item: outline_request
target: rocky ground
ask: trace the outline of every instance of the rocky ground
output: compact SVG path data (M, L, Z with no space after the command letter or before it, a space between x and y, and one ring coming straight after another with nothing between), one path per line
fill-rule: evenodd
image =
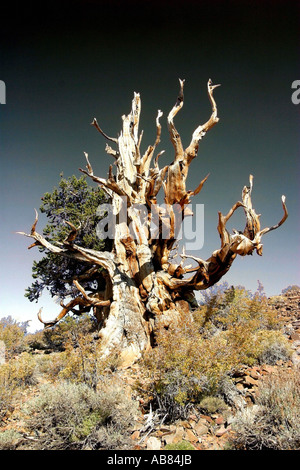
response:
M219 450L226 449L232 433L232 423L237 410L255 405L258 388L261 380L266 376L284 369L289 371L296 367L300 369L300 288L283 295L271 297L269 301L271 306L278 311L278 316L284 320L284 327L292 349L293 353L289 362L278 361L275 365L264 365L252 367L246 367L234 377L235 388L232 392L232 406L223 413L216 413L209 416L204 414L191 414L188 418L169 425L159 422L155 422L155 415L148 412L142 417L133 430L131 437L134 449L161 450L168 444L174 444L184 440L189 442L196 450ZM139 372L132 368L131 373L131 379Z
M229 395L233 405L221 413L203 414L199 412L193 412L184 419L171 424L166 424L163 417L152 411L140 396L136 396L140 403L141 412L131 433L132 450L163 450L166 445L186 441L192 445L195 450L222 450L228 448L228 443L233 432L232 425L236 412L241 409L255 405L260 382L268 375L284 370L291 371L295 368L300 369L300 289L298 288L283 295L271 297L268 302L278 313L278 317L284 320L284 330L293 351L291 358L288 362L279 361L274 365L263 365L252 367L245 367L233 377L234 385ZM131 388L136 383L140 373L138 363L120 372L121 379ZM25 429L16 409L15 413L7 417L7 421L2 430L15 429L22 433ZM24 397L25 402L29 396Z

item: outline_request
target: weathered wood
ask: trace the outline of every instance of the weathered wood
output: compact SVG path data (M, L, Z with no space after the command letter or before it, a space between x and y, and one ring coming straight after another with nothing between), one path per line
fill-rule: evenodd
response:
M33 239L34 243L28 247L41 246L50 252L88 264L87 269L81 276L64 282L73 282L78 291L78 296L67 304L53 322L43 322L40 311L38 315L47 328L54 325L69 312L80 312L91 308L99 323L103 356L116 348L120 350L126 366L139 357L145 349L150 348L157 328L168 325L179 317L179 312L187 313L197 305L193 291L206 289L220 280L228 271L237 255L262 254L262 236L284 224L288 214L284 196L282 196L283 216L279 223L269 228L261 229L260 215L256 213L252 205L253 176L250 174L249 185L243 188L242 199L234 204L225 216L219 211L217 228L220 236L221 245L207 260L182 252L180 262L176 262L178 252L177 237L183 219L192 213L186 209L192 198L200 192L208 177L203 178L195 190L187 190L186 183L190 165L197 154L200 140L219 122L216 103L213 93L217 85L213 85L210 79L207 84L207 90L212 109L210 118L194 130L189 147L185 149L173 120L184 105L184 80L180 80L179 97L167 117L167 126L175 154L172 163L159 168L159 157L164 153L163 149L154 157L161 138L162 127L160 121L164 113L158 109L156 120L156 136L153 144L148 146L143 155L140 150L143 132L139 133L139 124L141 109L141 101L139 93L134 93L130 114L122 116L122 129L117 139L104 133L95 118L92 124L105 139L112 143L114 149L106 143L105 151L115 159L114 166L110 165L107 178L101 178L95 175L87 153L85 153L86 169L79 169L103 188L109 196L115 221L113 247L112 252L101 252L76 245L77 227L69 223L70 233L62 243L52 244L36 231L38 212L29 234L18 232ZM80 284L81 280L93 279L99 267L106 286L103 291L95 293L86 292ZM239 208L243 209L246 220L244 231L229 233L226 227L227 222ZM162 190L165 206L159 205L156 198ZM184 265L187 259L193 260L198 266ZM157 224L156 230L151 229L155 220Z

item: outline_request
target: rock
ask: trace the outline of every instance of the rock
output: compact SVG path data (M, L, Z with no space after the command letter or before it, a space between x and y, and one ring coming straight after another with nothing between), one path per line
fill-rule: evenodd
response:
M181 421L181 425L186 429L190 429L191 428L191 424L187 421Z
M209 429L208 426L207 426L200 421L196 422L198 423L193 423L192 426L195 433L199 436L201 436L208 433Z
M218 425L224 424L224 418L221 416L220 416L215 419L215 423Z
M175 433L170 433L166 435L164 435L163 440L164 441L166 445L171 444L173 444L175 435Z
M135 431L131 434L131 438L132 440L136 440L140 438L140 432L137 430Z
M187 429L186 432L185 439L192 443L197 442L198 440L198 438L191 429Z
M206 415L202 415L204 414L200 415L201 420L203 421L204 420L208 422L209 423L213 423L213 420L210 416Z
M291 358L293 365L298 367L299 365L300 367L300 356L296 353L298 352L294 352L291 357Z
M262 372L265 376L265 374L270 374L274 371L274 367L270 365L263 365L262 368Z
M230 425L234 422L235 416L233 415L229 415L231 416L228 416L226 421L228 426L228 428L232 426Z
M244 380L244 376L236 378L235 377L234 382L235 384L239 384L243 382Z
M235 370L233 374L234 379L235 378L242 377L245 375L245 370L239 369L237 370Z
M227 429L223 426L222 426L215 432L215 436L218 437L220 437L224 435L227 431Z
M258 370L252 369L250 371L250 377L256 380L259 379L260 375L257 371Z
M299 341L300 339L300 334L295 332L296 333L291 333L290 338L292 341Z
M246 375L245 380L244 382L246 386L250 386L250 387L254 385L257 385L257 380L252 378L251 376L247 376Z
M178 426L176 430L173 441L175 443L177 443L183 440L185 436L185 430L182 426Z
M252 406L254 402L254 398L253 396L249 394L250 395L246 396L245 400L246 402L246 406Z
M161 448L161 441L157 438L153 436L152 436L148 438L147 443L147 450L160 450Z
M197 421L197 416L194 414L192 414L189 416L189 420L196 421Z
M170 428L171 427L164 426L162 428L161 426L159 430L164 434L166 433L168 434L172 432Z

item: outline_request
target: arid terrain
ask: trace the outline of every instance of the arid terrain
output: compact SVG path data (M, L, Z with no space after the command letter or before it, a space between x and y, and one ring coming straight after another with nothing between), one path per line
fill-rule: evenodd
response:
M300 288L293 287L285 293L267 299L268 308L280 323L280 330L288 343L289 354L276 353L279 357L268 355L266 363L260 361L235 367L230 374L230 381L216 395L203 396L199 404L196 400L179 399L177 394L171 405L171 395L164 395L159 387L153 388L151 381L157 372L157 368L151 376L143 360L128 367L119 366L116 356L97 370L97 385L90 383L91 360L85 363L85 379L80 381L72 369L79 369L78 357L74 355L74 340L78 341L75 350L90 357L94 345L84 343L81 337L72 332L72 348L69 341L60 351L57 346L60 340L50 335L46 346L42 331L33 335L28 335L26 350L13 352L0 367L1 374L1 416L0 439L1 449L26 449L71 448L98 449L161 450L165 449L226 450L234 447L239 449L272 447L271 443L255 442L256 437L249 434L249 429L254 428L261 422L260 433L266 432L262 418L263 407L276 406L289 408L289 397L283 394L294 393L286 390L279 393L280 388L294 383L299 385L300 356ZM66 393L73 394L65 398L61 395L54 398L48 393L48 398L42 397L43 387L51 387L58 392L62 382L79 386L82 381L88 390L96 390L106 411L105 419L100 418L96 411L78 423L70 424L70 430L59 428L59 409L66 415L74 413L70 405L76 402L77 391L65 388ZM290 424L287 440L291 439L291 446L299 445L299 429ZM300 413L298 396L293 403L291 423ZM26 407L33 399L40 400L29 412ZM48 423L42 413L47 403ZM280 425L274 435L280 443ZM65 436L66 432L73 433L71 439ZM111 393L109 398L104 393L104 389ZM50 426L52 411L55 415ZM266 442L274 439L267 436ZM98 341L94 333L93 340ZM10 364L18 365L17 369ZM282 430L284 437L287 431Z

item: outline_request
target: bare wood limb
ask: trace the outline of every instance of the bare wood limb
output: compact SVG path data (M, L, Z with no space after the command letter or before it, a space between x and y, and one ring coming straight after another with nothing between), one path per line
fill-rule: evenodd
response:
M140 173L145 175L148 176L149 172L150 164L155 150L157 146L160 142L161 132L161 125L159 121L160 117L163 115L162 111L158 110L158 114L156 120L156 138L155 142L153 146L149 146L144 155L141 161ZM162 151L160 155L163 153Z
M111 302L109 301L111 300L102 300L95 298L92 297L87 294L85 290L79 283L77 280L74 280L73 283L76 287L82 294L85 300L91 304L92 305L99 307L109 306Z
M77 246L73 243L71 252L68 248L64 247L63 248L55 245L46 240L43 236L36 232L36 227L38 219L38 214L35 209L36 216L35 221L32 227L30 235L23 232L15 232L17 233L30 238L34 238L35 242L42 246L54 254L61 255L68 258L77 259L78 261L91 263L97 265L104 267L109 273L111 277L113 277L115 268L114 257L112 253L106 251L102 252Z
M141 103L140 94L135 92L134 93L134 97L132 103L132 113L131 113L133 117L133 137L136 145L138 146L139 141L138 132L139 122L141 110Z
M63 244L68 245L72 244L75 240L81 227L81 223L80 223L78 228L77 228L71 223L67 221L63 221L70 226L72 230L71 231L63 242Z
M56 324L77 306L86 307L90 307L91 305L89 302L81 297L75 297L77 298L71 300L66 306L61 305L64 307L54 320L46 321L43 320L41 316L42 308L39 310L38 315L37 315L40 322L44 324L45 328L50 328Z
M209 174L202 180L201 181L197 187L194 191L191 191L191 195L196 195L201 191L204 184L208 178L209 176Z
M108 140L116 143L118 142L117 138L114 138L110 137L104 133L102 129L100 127L98 123L96 118L94 118L91 124L92 125Z
M250 187L243 187L242 196L243 202L239 201L233 205L225 216L219 211L218 231L221 239L221 248L213 252L210 258L205 261L194 256L185 254L185 250L180 256L183 258L190 258L195 260L199 266L191 269L185 268L185 273L193 272L195 273L192 277L185 279L180 279L170 276L170 272L159 275L162 280L167 287L172 290L179 290L183 289L200 290L205 289L213 285L221 279L228 271L237 255L243 256L251 255L255 249L258 255L262 255L262 250L261 237L266 233L277 228L283 224L287 218L288 214L285 202L285 196L282 196L282 203L284 214L279 223L269 228L260 230L259 218L252 206L251 198L251 194L253 186L253 176L249 175ZM243 233L235 230L230 234L226 228L226 224L239 207L243 207L246 217L246 227Z
M89 174L93 175L93 169L89 161L88 154L89 153L84 152L85 157L87 162L87 165L86 166L89 173Z
M211 103L212 109L212 113L208 121L204 124L197 127L192 136L192 139L189 146L185 149L185 156L188 166L192 160L197 154L198 150L199 142L202 138L219 120L217 113L217 106L215 100L213 96L213 90L221 85L213 85L211 80L209 78L207 86L209 99Z
M240 207L243 207L243 203L239 201L238 202L234 204L227 214L227 215L224 216L221 212L218 213L219 215L218 231L220 235L221 241L221 247L222 247L226 244L230 243L230 235L226 228L226 224L235 211Z
M165 153L165 150L162 150L162 151L158 153L154 161L154 167L159 170L158 161L158 160L163 153Z
M183 92L184 84L185 80L179 79L180 85L180 89L178 97L176 102L174 106L170 112L167 119L170 138L175 150L175 160L182 159L184 152L180 136L178 132L175 127L173 120L176 115L183 106L184 102L184 96Z
M113 149L107 144L106 145L105 150L108 154L113 156L116 160L119 156L119 152Z
M261 236L269 232L278 228L285 222L288 217L288 213L287 208L285 203L286 199L286 198L283 194L281 198L282 202L282 205L284 213L284 214L281 220L275 225L269 228L265 228L259 232L260 237Z
M103 178L98 177L94 175L92 167L88 159L88 157L86 153L85 154L87 161L87 170L86 170L79 168L79 172L80 171L88 176L94 181L100 185L103 189L112 191L117 194L121 196L126 196L126 194L120 187L112 176L112 172L110 168L109 178L106 180ZM111 193L107 193L110 195L111 197Z
M184 259L192 259L197 262L199 266L206 266L206 268L208 267L208 263L202 259L198 257L191 255L185 253L185 249L183 246L183 250L182 252L179 256Z

